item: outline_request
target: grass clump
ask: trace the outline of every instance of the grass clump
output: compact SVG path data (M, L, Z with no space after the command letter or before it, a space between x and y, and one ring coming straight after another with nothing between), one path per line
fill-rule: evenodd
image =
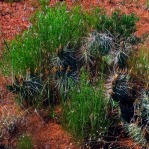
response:
M109 124L109 122L107 119L107 113L108 101L105 97L103 92L104 92L103 84L102 80L98 82L98 87L95 87L91 86L87 79L88 79L88 76L84 71L81 75L80 79L80 83L75 87L73 89L69 94L69 98L70 100L64 104L64 117L68 125L68 127L70 131L76 138L80 139L92 137L93 135L97 135L97 131L98 132L102 134L106 131Z
M123 37L127 37L131 35L135 30L135 24L138 19L132 14L130 15L122 14L118 11L113 12L112 16L108 16L97 9L93 9L90 13L82 9L78 6L72 8L69 12L65 4L66 3L62 3L50 8L49 7L45 7L36 13L32 19L32 25L21 37L17 37L9 46L8 44L8 49L3 55L1 62L2 69L5 74L12 74L17 75L19 74L24 75L26 74L26 70L30 68L33 72L37 68L41 69L43 67L49 68L53 54L57 48L62 47L69 45L69 48L74 49L79 49L82 44L82 37L86 37L90 30L95 29L99 32L99 35L107 35L107 31L114 35L114 38L117 39L117 35L122 35ZM102 50L101 53L105 53ZM102 36L102 40L104 41ZM101 46L103 46L103 42Z
M3 61L2 63L4 72L8 74L10 74L11 70L14 74L25 74L27 69L29 68L34 71L36 67L40 68L45 64L47 60L46 58L49 52L51 57L52 57L52 52L55 52L57 48L61 45L62 47L67 46L68 42L70 47L74 47L81 37L85 36L85 35L94 23L97 20L92 16L96 13L90 14L78 7L73 8L71 11L68 11L66 6L64 5L58 5L56 6L51 8L47 7L46 6L44 11L41 10L37 12L32 20L34 23L30 29L23 34L24 35L15 39L9 46L9 50L4 53L3 57ZM10 68L11 65L11 69L5 69L5 68L9 67Z
M130 58L128 64L129 62L129 67L131 71L132 74L138 78L143 82L144 82L145 85L149 86L148 81L149 83L149 49L148 51L147 47L143 47L134 54L133 52L133 56Z
M120 36L125 37L125 38L130 36L130 35L136 31L136 25L135 25L138 20L138 19L134 14L126 15L128 14L123 14L118 10L116 11L114 11L111 16L109 16L105 14L102 15L99 19L99 23L97 25L97 29L100 31L110 31L110 33L119 37Z
M17 145L17 148L20 149L33 149L34 147L30 136L28 135L22 135L19 139L19 141Z

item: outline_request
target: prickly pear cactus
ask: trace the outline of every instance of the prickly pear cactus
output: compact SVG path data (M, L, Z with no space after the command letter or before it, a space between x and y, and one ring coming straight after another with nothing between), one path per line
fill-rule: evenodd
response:
M135 113L137 116L137 120L136 120L138 124L138 125L142 127L142 129L144 136L148 143L149 143L149 90L145 90L147 91L142 91L141 96L140 100L139 98L137 102L136 101L134 105L135 109Z
M134 101L134 99L136 95L135 90L135 86L131 83L131 79L129 75L126 73L117 73L111 80L111 96L114 101L118 101L122 103L133 103Z
M125 127L129 135L132 139L134 139L135 142L140 144L143 146L141 147L149 148L149 92L147 91L143 91L139 94L141 94L140 98L135 101L134 104L134 113L133 122L129 124L128 122L127 124L126 122Z
M142 88L142 91L138 90L139 89L134 86L136 86L133 80L127 73L117 73L117 74L110 78L108 82L112 82L107 85L109 87L108 90L110 90L110 94L112 99L117 102L118 102L120 110L122 121L122 122L124 125L125 129L129 136L130 137L137 143L141 145L142 147L146 149L149 148L149 90L143 90ZM137 96L140 95L139 97Z

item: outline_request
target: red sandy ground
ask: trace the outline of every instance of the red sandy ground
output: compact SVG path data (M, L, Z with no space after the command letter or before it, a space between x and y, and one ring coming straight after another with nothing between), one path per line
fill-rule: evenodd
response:
M20 128L20 132L29 134L34 142L35 149L65 149L69 148L71 149L75 149L79 148L73 141L70 135L63 130L61 125L56 123L56 121L52 121L46 122L36 113L31 109L29 114L25 114L25 127ZM3 38L9 40L13 39L15 35L20 33L26 29L28 29L30 25L29 20L30 15L34 12L38 5L37 2L30 0L24 0L23 2L13 3L0 2L0 57L2 53ZM112 3L109 3L109 0L82 0L80 4L87 9L92 5L96 6L100 6L106 9L108 14L111 14L111 12L118 8L124 12L128 14L133 12L140 17L140 21L137 24L137 29L136 36L142 36L147 33L149 33L149 12L146 7L145 0L139 0L135 3L128 0L125 5L120 1L124 0L112 0ZM11 81L11 80L0 75L0 106L6 106L7 108L16 109L12 112L17 113L21 110L12 99L12 95L7 92L5 87L7 83ZM120 144L127 144L127 147L132 147L134 145L132 141L128 140L121 140L124 142ZM70 0L66 0L69 10L73 4ZM51 6L55 4L56 0L51 0L50 5ZM16 138L13 138L12 144L16 144ZM141 147L134 147L135 149L139 149ZM2 109L0 107L0 115ZM5 140L5 144L9 142Z
M22 134L26 134L30 135L34 144L34 149L65 149L72 148L70 149L75 149L79 148L73 143L73 139L71 137L67 132L63 130L61 125L57 124L56 120L45 121L43 115L44 117L45 112L39 111L38 115L33 109L26 111L28 112L23 111L16 103L13 99L12 97L13 97L11 93L8 93L5 86L10 80L2 76L0 76L0 89L1 93L0 100L0 120L4 107L9 110L4 113L8 114L6 113L9 111L11 116L17 115L22 115L21 121L23 121L19 123L17 134L10 139L9 138L10 136L8 135L4 137L7 137L3 140L0 140L1 141L0 144L7 144L11 145L16 146L17 141L17 137ZM56 113L59 113L58 109Z

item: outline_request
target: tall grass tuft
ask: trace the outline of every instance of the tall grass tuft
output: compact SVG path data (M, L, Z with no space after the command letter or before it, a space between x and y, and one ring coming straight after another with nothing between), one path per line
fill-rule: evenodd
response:
M138 79L139 77L139 79L145 86L149 86L149 82L148 84L149 80L149 49L148 51L147 47L143 47L135 53L134 55L134 52L132 56L131 54L131 57L128 62L129 64L129 68L131 71L132 75L137 76Z
M24 32L24 33L21 37L17 37L10 45L9 43L9 50L4 52L3 59L1 63L1 64L5 73L10 74L13 72L13 74L23 74L23 76L26 72L26 69L31 68L33 72L37 67L40 68L45 64L45 54L50 53L50 54L52 58L52 52L55 52L57 48L61 45L63 47L67 45L68 43L71 48L78 44L81 37L84 37L88 31L89 31L96 21L97 15L95 16L96 13L98 13L96 10L89 14L89 13L79 7L75 7L70 11L68 11L66 5L62 5L58 4L57 6L51 8L47 7L43 10L38 11L32 19L32 24L28 31ZM11 69L6 69L8 67Z
M91 86L88 80L88 75L87 73L83 71L80 78L80 83L75 87L73 89L69 94L69 99L68 101L64 103L64 110L63 112L65 121L69 125L67 125L71 133L78 139L82 139L92 137L93 135L97 135L97 131L98 132L102 134L106 131L109 124L109 122L107 119L107 114L108 100L105 98L104 93L103 82L102 77L97 85L98 86Z
M17 148L20 149L33 149L34 147L33 142L32 144L32 140L30 136L25 134L26 135L22 135L19 139L19 143L18 141Z

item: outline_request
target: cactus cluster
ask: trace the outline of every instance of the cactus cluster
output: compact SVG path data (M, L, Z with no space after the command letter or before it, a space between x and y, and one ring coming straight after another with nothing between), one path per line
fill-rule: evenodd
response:
M12 91L14 93L19 93L21 98L28 101L32 103L37 100L37 97L43 98L41 93L45 94L45 89L47 94L46 99L50 100L51 105L58 103L56 102L61 98L60 94L67 99L67 94L73 87L73 85L79 81L79 76L80 68L85 66L90 66L90 73L94 67L94 64L97 65L96 61L101 61L105 62L103 57L111 56L110 58L112 62L108 68L111 69L111 67L118 67L120 71L116 72L115 77L110 78L109 82L111 82L110 89L107 89L108 91L110 90L110 95L113 100L119 103L121 114L124 123L131 124L135 114L134 102L137 96L137 90L134 82L130 75L122 70L122 69L126 67L126 63L128 56L127 54L130 49L124 46L120 45L122 43L116 43L113 39L112 35L108 34L98 33L97 31L93 31L83 44L80 49L80 51L68 48L69 46L62 47L60 46L53 55L51 53L48 68L48 76L44 75L44 77L39 77L39 75L31 72L29 74L25 79L20 79L16 78L13 84L7 86L8 90ZM117 49L119 46L120 50ZM130 131L131 131L131 129L127 129Z
M7 88L8 90L13 92L14 93L18 93L20 94L22 99L27 100L32 100L41 94L41 92L45 89L44 84L48 79L48 82L50 82L49 86L53 86L51 87L59 90L58 91L66 96L66 95L73 84L78 82L79 70L79 69L85 65L84 61L88 61L87 56L90 60L90 63L88 64L92 64L91 58L93 60L95 57L102 56L106 54L111 50L112 50L112 39L108 34L98 33L97 31L93 31L87 39L87 41L82 46L80 51L76 51L73 49L68 48L69 46L70 45L66 45L65 47L60 46L53 55L50 55L51 61L50 59L50 63L48 67L48 75L50 76L43 77L39 77L39 75L35 75L35 73L30 73L25 79L21 78L19 80L16 76L14 82L12 85L8 85ZM85 52L84 54L83 50L87 51L87 53ZM81 60L84 59L83 61Z
M127 74L117 73L113 78L111 85L109 89L109 93L111 98L116 102L118 102L120 110L122 121L126 130L126 131L131 138L138 143L142 145L142 147L149 147L149 101L149 95L148 90L143 89L143 91L139 88L138 90L137 85L130 76L130 75Z
M7 89L13 93L19 94L21 99L26 101L32 104L33 104L34 100L40 96L42 91L44 87L42 77L40 77L32 72L29 72L26 77L26 78L19 77L21 78L19 78L15 77L15 79L12 85L7 85Z
M75 52L71 49L70 50L67 46L63 48L61 46L58 50L57 48L56 54L52 59L51 69L52 79L53 83L54 81L55 87L57 87L61 94L65 93L64 94L65 97L68 91L74 83L76 83L78 79L78 63L75 56Z
M77 74L78 65L77 67L77 62L75 58L74 53L72 49L69 49L67 47L61 48L57 49L56 55L52 60L52 64L53 66L52 67L57 71L55 72L57 77L61 76L61 75L65 74L69 77L71 77L75 76L76 72Z
M117 46L114 51L110 52L111 56L110 58L113 59L114 72L115 73L111 75L107 81L106 87L109 98L113 99L113 101L118 102L121 119L125 129L128 134L128 136L132 138L135 142L139 144L144 148L148 148L149 146L149 117L148 119L149 113L149 109L148 107L149 103L149 99L148 86L147 86L141 82L139 80L128 68L129 68L129 64L126 59L129 59L131 52L131 47L133 47L133 43L130 42L132 42L131 37L126 40L119 42L119 45L114 46L116 47ZM142 81L143 79L145 80L147 78L143 78ZM111 61L110 66L112 63ZM119 68L117 69L114 68Z
M139 99L137 99L134 103L134 113L135 111L134 117L134 121L138 128L140 128L143 136L142 139L146 140L142 143L140 144L147 144L148 148L149 146L149 91L147 90L144 91L141 91L140 95L141 94ZM137 139L137 138L138 137L134 138ZM133 135L132 136L133 138Z
M92 62L92 58L95 57L103 56L109 53L112 49L113 44L113 40L111 35L106 33L99 33L99 32L95 30L96 31L92 31L89 35L89 37L85 38L85 40L80 50L80 54L79 55L80 59L82 59L84 63Z

